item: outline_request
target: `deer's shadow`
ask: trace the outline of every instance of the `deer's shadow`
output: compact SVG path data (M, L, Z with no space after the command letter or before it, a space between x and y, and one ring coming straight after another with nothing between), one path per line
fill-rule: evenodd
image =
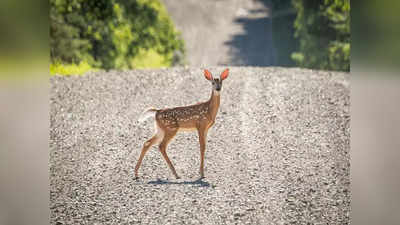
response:
M172 184L181 185L191 185L199 187L212 187L209 182L203 180L203 178L200 178L196 180L192 181L183 181L181 182L171 181L160 179L158 178L157 180L153 181L149 181L148 184L161 185L174 185Z

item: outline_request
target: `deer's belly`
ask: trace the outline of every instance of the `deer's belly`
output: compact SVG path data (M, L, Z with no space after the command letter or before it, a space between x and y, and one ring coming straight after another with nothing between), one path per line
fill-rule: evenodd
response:
M197 127L195 122L191 121L187 121L183 122L179 122L178 125L179 128L177 129L180 131L191 131L196 130L196 126Z
M179 127L178 131L181 132L188 132L198 130L194 127Z

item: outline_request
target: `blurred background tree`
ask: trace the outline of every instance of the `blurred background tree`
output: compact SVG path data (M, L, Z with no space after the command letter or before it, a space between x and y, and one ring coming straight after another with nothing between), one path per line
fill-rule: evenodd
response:
M165 9L158 0L50 0L50 30L51 74L58 73L64 74L73 73L83 73L94 68L105 69L122 69L167 67L175 64L183 64L184 56L184 43L169 17ZM180 56L177 60L176 54Z
M52 74L80 74L93 69L115 69L158 68L184 64L185 57L184 44L180 34L176 30L166 10L159 0L50 0L50 41L51 63L50 70ZM272 7L272 35L277 51L274 65L281 66L296 66L316 69L350 71L350 0L261 0Z
M285 43L290 43L283 46L277 44L278 52L278 65L289 65L293 64L302 67L318 69L346 71L350 71L350 0L271 0L273 11L275 15L273 19L274 35L277 42L284 40Z

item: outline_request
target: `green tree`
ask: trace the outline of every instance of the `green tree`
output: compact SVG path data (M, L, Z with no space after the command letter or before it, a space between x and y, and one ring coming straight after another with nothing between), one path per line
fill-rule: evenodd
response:
M94 67L106 69L128 69L137 67L156 66L170 66L173 62L174 51L184 53L184 44L164 8L158 0L50 0L50 37L51 59L54 64L58 62L68 64L86 62Z
M293 4L297 11L297 16L294 25L296 30L295 35L299 40L300 44L299 51L292 54L292 59L300 66L310 68L350 71L350 0L293 0Z

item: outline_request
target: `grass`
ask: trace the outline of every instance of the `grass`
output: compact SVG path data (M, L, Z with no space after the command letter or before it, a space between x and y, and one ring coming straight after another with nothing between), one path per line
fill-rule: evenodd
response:
M83 61L78 64L65 64L58 62L57 62L50 64L50 74L53 75L82 75L90 71L95 71L99 69L93 67L86 62L84 61Z
M134 57L131 63L133 68L141 69L148 68L157 68L170 67L171 65L170 61L167 56L162 55L158 53L153 49L148 49L150 50L146 50L140 51L138 55Z

